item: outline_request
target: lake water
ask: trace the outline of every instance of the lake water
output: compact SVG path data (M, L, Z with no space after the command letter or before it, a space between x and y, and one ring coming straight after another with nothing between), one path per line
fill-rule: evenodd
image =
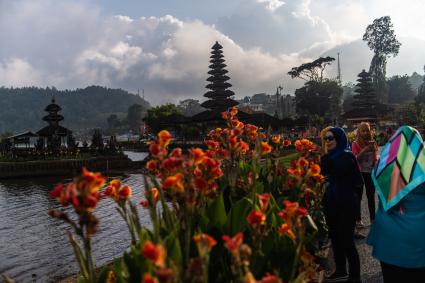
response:
M78 268L67 235L68 226L60 221L52 218L48 214L49 209L61 208L57 201L49 198L47 193L59 182L68 182L72 179L50 178L37 178L33 179L0 180L0 272L16 280L17 283L24 282L52 282L61 277L78 272ZM96 264L101 265L115 258L120 257L125 249L129 246L130 238L126 224L115 209L115 204L112 200L104 198L98 204L94 214L100 219L99 230L93 238L93 252ZM130 174L119 176L109 176L121 178L123 182L130 185L133 189L133 202L138 203L143 196L143 179L141 174ZM142 223L149 226L148 212L139 206L139 213ZM131 159L143 158L144 154L135 153Z

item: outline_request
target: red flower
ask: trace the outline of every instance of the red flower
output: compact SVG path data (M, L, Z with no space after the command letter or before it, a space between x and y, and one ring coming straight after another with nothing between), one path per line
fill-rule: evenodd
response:
M225 242L225 245L228 250L232 252L238 250L240 246L243 242L243 233L241 232L237 234L232 238L226 235L222 236L222 238Z
M157 162L154 160L149 160L146 164L146 168L151 171L153 171L157 169Z
M120 198L121 199L126 200L130 198L132 194L132 190L131 189L128 185L125 185L121 187L118 193L118 194Z
M194 159L194 161L196 165L202 163L202 162L204 158L205 154L203 150L199 148L194 148L189 150L190 153Z
M287 146L291 145L291 141L289 139L285 139L283 142L283 146L285 147L289 147Z
M165 261L166 253L164 247L160 244L155 245L155 244L150 241L146 241L143 246L142 248L141 255L150 260L156 265L162 267L166 266L165 265Z
M279 279L280 278L276 276L268 273L266 273L266 274L261 280L259 283L279 283L283 282Z
M248 223L253 226L260 225L264 224L266 220L266 216L260 211L258 210L254 210L248 215L247 219Z
M158 279L156 277L152 277L149 273L145 273L143 276L143 280L142 283L158 283Z

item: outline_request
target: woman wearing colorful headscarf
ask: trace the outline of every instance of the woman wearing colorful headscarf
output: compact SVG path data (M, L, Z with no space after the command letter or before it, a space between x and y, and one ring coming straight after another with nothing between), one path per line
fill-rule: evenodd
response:
M408 126L403 126L390 138L381 153L380 158L373 170L372 176L379 199L379 206L367 241L373 248L372 255L381 262L382 271L385 283L400 282L425 282L425 152L423 140L417 130Z
M378 154L378 149L376 141L373 139L370 124L366 122L363 122L358 125L357 132L357 138L353 141L352 146L352 153L356 156L363 179L365 184L366 192L370 221L372 223L375 217L375 190L371 175L373 168L376 163ZM359 204L359 208L357 218L357 224L363 224L361 221L361 210ZM361 187L358 192L360 204L362 199L363 191L363 187Z
M327 131L324 138L328 152L322 158L322 169L328 183L324 196L324 211L329 231L329 236L331 240L336 269L332 275L326 278L324 282L360 282L360 265L359 256L354 241L354 233L356 221L356 214L358 207L358 197L356 191L359 186L363 186L363 182L356 158L349 149L347 137L343 129L335 127ZM347 274L346 266L347 260L349 269Z

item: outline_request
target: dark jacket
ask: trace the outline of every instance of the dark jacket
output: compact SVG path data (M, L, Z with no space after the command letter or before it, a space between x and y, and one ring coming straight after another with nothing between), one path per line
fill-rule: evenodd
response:
M355 157L351 151L345 150L333 159L329 153L322 157L321 165L323 174L325 175L328 183L324 196L325 206L352 208L358 203L357 188L363 186L363 180Z

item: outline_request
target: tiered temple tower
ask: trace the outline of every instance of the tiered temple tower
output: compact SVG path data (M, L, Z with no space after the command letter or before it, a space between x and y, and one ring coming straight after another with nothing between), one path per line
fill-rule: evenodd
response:
M202 107L215 111L224 111L238 104L238 102L230 98L230 97L234 95L234 92L227 89L233 85L227 82L230 78L225 74L229 72L225 68L226 66L223 54L222 47L217 41L213 46L210 58L211 58L209 67L211 70L207 73L211 76L206 80L210 83L205 87L211 90L204 94L205 98L206 97L210 99L201 104Z
M72 136L72 132L66 128L59 125L59 122L65 118L57 112L63 109L59 105L55 103L55 98L53 97L50 105L46 106L45 110L49 114L45 116L44 115L43 120L50 124L37 132L40 138L38 143L41 148L46 146L51 149L56 150L67 143L67 138Z
M374 91L371 75L363 69L363 70L358 76L356 87L357 86L355 91L357 94L353 96L354 100L353 105L355 109L368 109L372 111L376 108L377 104L377 99L376 95Z

